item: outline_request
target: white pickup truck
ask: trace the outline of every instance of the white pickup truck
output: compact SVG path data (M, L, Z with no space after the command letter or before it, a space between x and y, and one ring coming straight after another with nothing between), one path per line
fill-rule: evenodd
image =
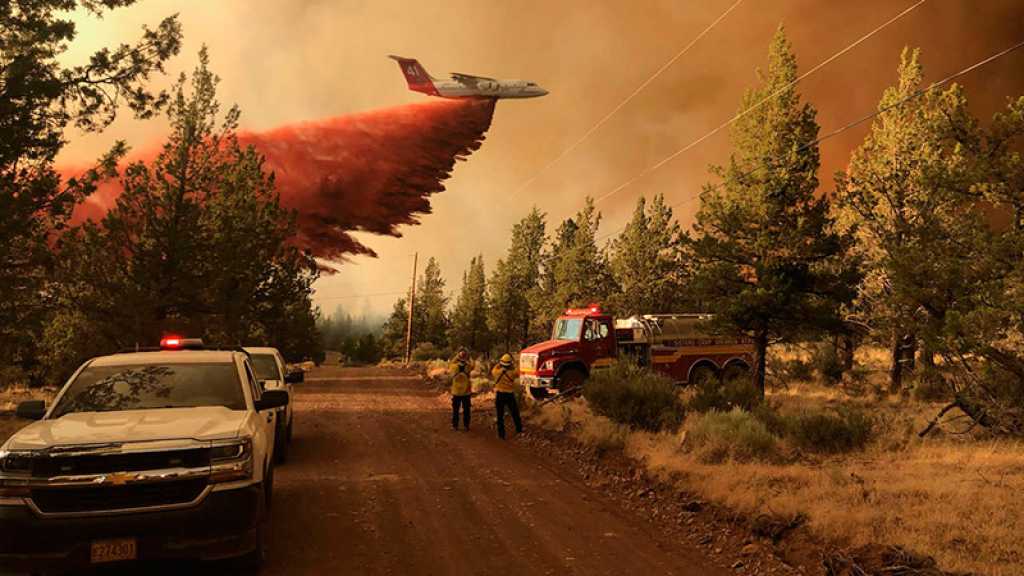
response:
M140 559L241 557L251 565L263 562L272 492L275 412L289 401L284 390L260 390L247 354L243 350L170 350L119 354L90 359L71 376L48 409L40 400L18 405L18 416L36 420L0 445L0 568L37 572ZM165 339L166 348L190 348L188 340Z
M286 461L289 447L292 439L294 416L292 399L294 392L294 384L304 382L304 373L301 369L289 371L282 355L275 347L245 347L244 349L249 355L255 375L263 390L285 390L289 396L289 402L285 407L278 409L275 448L275 459L279 464Z

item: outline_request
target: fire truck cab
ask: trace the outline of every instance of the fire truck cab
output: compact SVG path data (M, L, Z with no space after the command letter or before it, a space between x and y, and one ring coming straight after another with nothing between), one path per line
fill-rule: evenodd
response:
M521 384L528 387L534 397L546 397L552 390L563 391L580 386L593 371L608 367L621 355L631 357L642 366L648 366L663 373L683 385L706 379L735 378L748 372L753 363L753 347L749 339L716 335L708 332L707 323L713 316L706 314L639 315L617 320L596 306L581 309L570 309L555 321L551 339L524 349L520 355Z

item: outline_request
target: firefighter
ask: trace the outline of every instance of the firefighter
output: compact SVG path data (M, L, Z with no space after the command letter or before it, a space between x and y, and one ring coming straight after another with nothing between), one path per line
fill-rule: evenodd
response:
M496 392L495 401L498 438L505 439L505 432L504 416L506 405L510 411L517 434L522 433L522 424L516 398L517 378L518 374L514 366L512 355L506 353L501 357L499 362L492 370L492 376L494 380L494 387Z
M468 431L470 426L471 394L471 387L469 359L466 349L460 349L456 356L449 364L449 371L451 375L452 417L451 423L454 430L458 430L458 423L460 407L462 411L462 417L464 428Z

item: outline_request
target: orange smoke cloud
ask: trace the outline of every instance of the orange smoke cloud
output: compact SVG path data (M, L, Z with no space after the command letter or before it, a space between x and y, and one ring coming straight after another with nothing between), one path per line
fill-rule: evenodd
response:
M430 196L444 190L443 181L448 178L457 160L463 160L480 146L493 116L494 100L435 100L429 101L284 126L265 132L240 132L239 143L255 147L266 158L266 169L274 172L282 205L297 212L298 228L297 244L319 258L336 259L353 254L375 255L373 251L352 237L351 232L361 231L400 237L398 226L418 223L419 215L431 213ZM96 192L76 208L71 221L100 220L121 193L119 182L104 182ZM131 158L148 162L157 154L151 151ZM64 168L65 175L78 172Z

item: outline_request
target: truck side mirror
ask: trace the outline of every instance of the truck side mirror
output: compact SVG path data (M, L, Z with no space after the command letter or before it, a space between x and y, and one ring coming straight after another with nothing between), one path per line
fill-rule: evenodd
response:
M43 418L46 412L45 403L43 400L30 400L19 403L16 409L16 417L31 420L39 420Z
M255 402L255 407L257 412L285 406L289 403L289 396L286 390L273 389L263 393L260 399Z

